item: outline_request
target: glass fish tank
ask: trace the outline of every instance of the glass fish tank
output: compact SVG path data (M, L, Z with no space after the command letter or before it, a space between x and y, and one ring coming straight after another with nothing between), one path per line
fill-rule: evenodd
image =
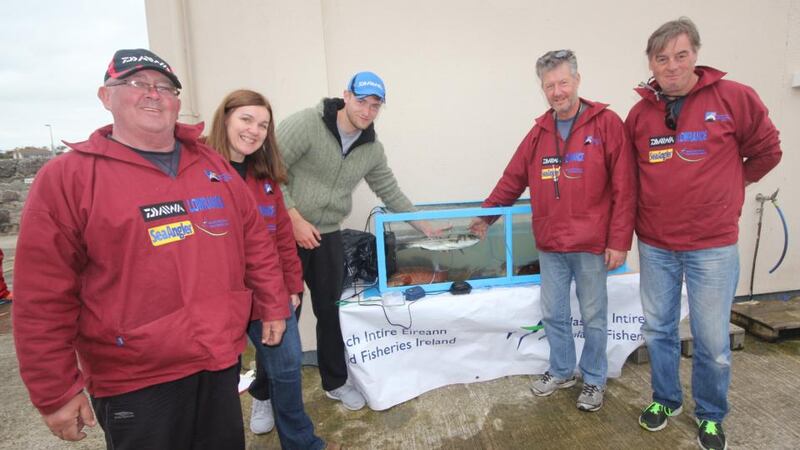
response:
M528 283L539 283L539 258L531 223L531 209L529 200L523 199L510 207L480 208L480 202L470 202L424 205L416 205L419 211L403 213L376 212L374 216L378 255L378 289L381 293L404 290L412 286L419 286L429 293L447 291L454 281L467 281L473 287L482 287ZM474 225L477 217L496 219L483 235ZM425 228L437 230L435 235L427 236L420 230Z

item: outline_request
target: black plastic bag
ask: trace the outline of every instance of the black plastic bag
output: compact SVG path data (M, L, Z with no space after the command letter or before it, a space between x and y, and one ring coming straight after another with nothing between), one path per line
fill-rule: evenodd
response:
M343 284L344 288L351 287L356 279L360 279L368 283L375 283L378 273L377 264L376 241L375 236L371 233L350 229L346 229L342 231L342 236L344 251L344 277Z

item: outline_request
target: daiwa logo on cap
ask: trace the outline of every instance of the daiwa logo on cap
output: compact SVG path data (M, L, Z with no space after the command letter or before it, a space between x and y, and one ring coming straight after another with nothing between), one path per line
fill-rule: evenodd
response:
M376 96L383 102L385 102L386 93L385 89L385 85L382 79L376 74L372 72L364 71L366 72L359 72L353 76L348 84L347 89L355 95L359 99L370 96Z
M155 70L165 75L173 84L178 89L183 87L168 63L162 58L147 49L123 49L116 51L109 64L105 74L104 80L113 79L122 79L142 70Z

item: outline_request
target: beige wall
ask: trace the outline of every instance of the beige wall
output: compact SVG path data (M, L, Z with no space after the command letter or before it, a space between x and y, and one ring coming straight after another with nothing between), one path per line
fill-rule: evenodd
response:
M534 72L535 59L549 49L570 48L576 51L582 76L581 94L586 98L607 102L623 117L638 98L631 88L650 77L643 51L647 37L659 24L684 14L698 24L703 42L698 61L729 72L729 78L754 86L770 109L772 118L782 133L784 157L780 166L759 183L747 188L740 233L741 272L739 294L747 293L756 231L756 192L769 193L781 187L780 201L795 234L800 229L799 184L791 174L800 170L800 88L791 88L792 75L800 71L800 0L728 0L653 2L627 0L612 2L565 0L559 3L516 0L489 2L473 0L409 1L367 0L276 1L252 0L146 0L151 47L174 64L185 85L183 121L210 120L217 103L225 93L241 86L263 91L273 102L277 119L316 103L323 96L340 95L352 72L372 69L386 80L388 100L376 126L402 188L416 203L483 199L490 191L533 119L547 109ZM795 238L783 266L773 276L766 273L779 256L782 240L780 224L773 209L765 212L755 289L756 293L800 289L800 261ZM356 192L354 212L344 225L359 228L378 201L363 184Z

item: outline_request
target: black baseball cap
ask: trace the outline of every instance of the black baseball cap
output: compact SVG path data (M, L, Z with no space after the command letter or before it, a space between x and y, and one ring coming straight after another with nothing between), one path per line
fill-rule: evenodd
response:
M105 73L104 82L110 78L117 79L122 79L142 70L154 70L160 72L169 78L175 87L180 89L182 86L169 64L162 58L150 51L145 49L123 49L116 51Z

